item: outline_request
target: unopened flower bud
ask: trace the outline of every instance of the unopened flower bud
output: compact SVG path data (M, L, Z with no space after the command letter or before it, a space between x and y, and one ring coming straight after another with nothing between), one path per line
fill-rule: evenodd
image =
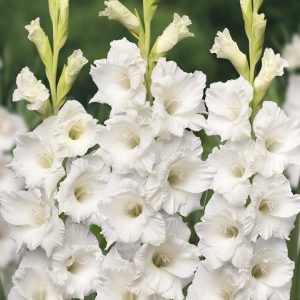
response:
M66 82L68 85L73 84L83 66L88 63L88 61L83 55L83 54L81 50L75 50L72 54L68 59L68 61L65 72L65 76Z
M63 104L63 100L68 93L71 89L73 84L78 76L79 73L82 68L88 61L83 55L82 51L80 50L75 50L72 54L68 59L68 63L65 66L58 84L58 104L61 105Z
M180 17L179 15L175 13L174 16L173 22L166 28L162 34L158 39L156 45L156 52L157 54L161 54L165 53L169 51L180 41L185 38L194 36L194 34L189 31L188 26L192 24L192 23L188 16L184 16Z
M247 72L248 67L248 63L247 58L245 54L241 52L237 44L232 38L228 29L226 27L223 32L218 32L213 46L210 52L216 54L218 58L227 59L231 62L240 74L245 76Z
M253 6L253 8L255 12L258 12L263 3L264 0L254 0L253 3L254 8Z
M280 54L275 54L273 50L269 48L266 48L262 60L262 67L258 75L255 80L254 84L255 88L258 93L265 92L267 91L271 84L273 80L276 76L282 76L284 73L284 68L288 67L288 62L285 60L281 58Z
M40 20L41 19L37 18L36 19L32 21L29 25L25 26L25 28L28 32L28 39L34 43L42 60L46 67L50 69L51 67L52 52L48 37L46 35L43 29L41 28L40 24Z
M137 34L139 33L139 21L137 17L126 7L119 1L117 0L107 0L109 1L105 1L105 5L107 6L105 10L99 13L99 16L104 16L108 17L108 19L117 21L119 22L130 31L131 31Z
M28 67L24 67L17 77L17 88L13 94L13 101L19 101L24 100L28 101L27 108L28 110L43 111L45 107L50 95L48 90L40 80L37 80L33 73L29 69Z
M253 16L253 30L257 41L264 38L264 37L266 26L267 20L266 22L265 16L264 14L260 14L254 13Z

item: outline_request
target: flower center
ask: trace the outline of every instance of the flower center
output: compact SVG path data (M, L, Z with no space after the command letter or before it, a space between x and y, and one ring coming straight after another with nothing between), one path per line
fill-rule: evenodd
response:
M232 289L228 287L223 287L225 288L221 289L220 294L223 300L232 300L233 298L233 291Z
M158 268L165 267L172 261L170 259L166 254L162 253L157 253L153 255L152 260L153 264Z
M130 293L132 292L128 292L123 296L123 300L137 300L138 299L136 294Z
M69 131L69 135L70 139L75 140L79 140L84 132L84 129L82 125L76 124L74 125L73 125Z
M224 231L224 235L229 238L233 238L237 237L239 232L237 227L236 227L232 225L227 227L226 227Z
M46 219L46 214L43 210L42 208L32 208L31 210L31 214L33 222L33 223L36 227L40 227L46 223L47 217Z
M233 177L234 176L238 178L242 177L245 173L245 168L242 166L235 166L232 170Z
M136 135L132 134L124 134L123 137L125 143L130 149L134 149L140 145L140 137Z
M44 153L38 157L38 161L40 166L45 169L50 169L52 167L54 159L53 159L52 155L49 155L51 154L44 152L46 153Z
M171 115L175 115L178 109L180 103L179 102L179 101L172 99L168 100L166 100L164 104L165 109L168 114Z
M32 293L32 299L35 300L45 300L49 297L47 297L47 292L44 288L40 288L36 290Z
M74 195L78 202L83 202L86 198L87 193L88 193L86 188L83 186L81 185L79 185L75 187L74 191Z
M281 146L281 144L280 140L273 138L268 138L270 139L266 139L265 144L266 148L269 152L274 153L278 151Z
M263 199L260 204L259 207L259 211L263 213L264 214L268 214L272 213L272 212L276 207L276 203L272 201L265 199Z
M177 170L171 169L168 176L168 179L167 179L170 185L171 186L175 186L175 185L180 183L183 179L184 175L184 172Z
M70 257L67 262L67 270L69 273L76 274L80 272L83 268L85 264L84 259L82 258L76 258Z
M267 272L266 268L257 264L252 268L251 275L252 273L252 275L255 279L259 279L263 277Z
M129 90L131 85L130 78L129 80L128 74L124 73L123 73L119 81L119 85L121 89L125 90Z
M132 202L128 203L128 204L126 208L126 211L128 215L134 218L138 217L142 212L143 210L143 208L141 204L133 202Z

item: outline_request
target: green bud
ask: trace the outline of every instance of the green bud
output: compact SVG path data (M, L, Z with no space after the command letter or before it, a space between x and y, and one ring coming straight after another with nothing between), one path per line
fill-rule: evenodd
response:
M255 12L257 13L262 5L264 0L254 0L253 3L254 8L253 6L254 13Z
M63 47L66 42L68 36L69 24L69 0L59 0L59 12L58 31L57 44L60 50Z
M80 50L75 50L72 55L68 58L68 63L64 66L63 71L58 84L58 103L62 105L63 104L62 102L64 98L68 93L71 89L80 71L85 64L87 64L88 60L84 57L82 51Z
M244 21L245 25L245 30L248 37L248 39L251 35L252 17L252 0L240 0L240 4Z
M153 18L159 4L160 0L145 0L144 3L144 7L146 11L146 13L148 20L152 20L152 18Z
M58 3L59 5L59 0L49 0L48 2L50 15L52 22L56 23L56 22L58 15L59 8Z
M52 64L52 52L50 44L49 39L43 30L40 25L40 20L41 19L37 18L36 19L32 21L29 25L25 26L25 28L28 32L28 39L34 43L43 62L46 67L46 69L50 69Z
M131 32L135 34L139 34L139 30L140 26L138 18L125 6L119 1L117 0L109 0L104 2L106 6L107 6L105 10L100 12L98 16L104 16L108 17L108 19L117 21L119 22Z

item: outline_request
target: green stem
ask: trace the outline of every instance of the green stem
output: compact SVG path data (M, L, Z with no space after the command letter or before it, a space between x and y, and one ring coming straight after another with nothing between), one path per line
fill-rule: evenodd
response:
M1 279L0 281L0 298L1 300L5 300L6 298L4 291L4 289Z

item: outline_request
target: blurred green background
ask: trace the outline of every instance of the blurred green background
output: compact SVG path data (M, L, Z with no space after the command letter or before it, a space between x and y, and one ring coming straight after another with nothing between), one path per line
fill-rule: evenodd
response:
M236 75L228 61L218 60L209 51L212 45L216 32L228 27L236 40L243 50L247 51L247 43L243 28L242 18L239 6L239 0L162 0L159 9L153 23L155 35L159 35L172 19L173 12L189 15L193 23L191 29L197 37L184 40L170 53L169 58L176 60L183 69L187 71L198 69L207 74L209 83L215 81L226 80ZM0 0L0 56L4 62L2 85L0 96L0 100L10 105L11 94L14 88L15 77L24 66L29 66L39 79L45 81L43 67L37 55L34 47L27 39L27 33L24 28L33 18L40 17L42 26L51 37L50 24L48 13L47 0ZM63 50L60 62L60 68L73 50L81 48L91 64L96 59L105 57L109 48L110 41L126 36L131 39L127 31L119 24L102 17L98 17L98 12L104 8L104 0L70 0L71 9L70 14L70 30L68 44ZM300 0L265 0L262 10L267 15L268 23L266 46L271 46L277 51L281 50L282 45L290 39L291 34L299 30ZM85 66L71 93L74 98L86 104L95 92L95 87L89 75L89 66ZM141 8L142 0L123 0L124 4L131 8ZM88 109L92 112L98 108L94 104Z

